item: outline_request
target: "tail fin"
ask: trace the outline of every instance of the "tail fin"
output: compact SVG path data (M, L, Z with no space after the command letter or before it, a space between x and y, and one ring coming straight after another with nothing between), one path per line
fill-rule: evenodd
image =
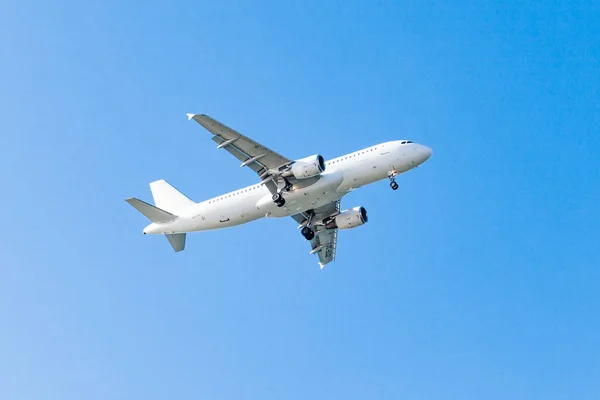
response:
M165 235L173 248L176 253L185 249L186 233L178 233L176 234L167 234Z
M156 223L161 223L168 222L173 220L177 217L172 214L154 206L135 198L130 198L125 200L126 201L153 222Z
M177 215L186 209L195 204L195 203L168 183L164 180L158 180L150 183L150 187L156 207L166 210Z

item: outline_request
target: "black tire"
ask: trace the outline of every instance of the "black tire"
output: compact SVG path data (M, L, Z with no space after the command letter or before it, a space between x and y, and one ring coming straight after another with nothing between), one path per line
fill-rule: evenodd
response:
M311 228L307 227L303 227L301 231L302 235L304 236L306 240L311 240L315 237L315 233L314 232Z
M277 203L281 200L283 200L283 199L282 195L278 192L272 195L272 200L276 203Z
M391 186L392 190L396 190L398 189L398 185L397 183L393 181L393 182L390 183L390 188Z
M281 198L280 200L275 202L278 207L283 207L285 204L285 199Z

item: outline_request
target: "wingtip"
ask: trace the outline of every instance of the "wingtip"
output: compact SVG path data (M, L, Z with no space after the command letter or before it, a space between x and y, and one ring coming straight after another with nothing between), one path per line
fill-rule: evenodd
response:
M189 113L185 115L189 118L187 119L190 120L197 114Z
M325 264L323 263L319 263L320 270L322 270L325 266Z

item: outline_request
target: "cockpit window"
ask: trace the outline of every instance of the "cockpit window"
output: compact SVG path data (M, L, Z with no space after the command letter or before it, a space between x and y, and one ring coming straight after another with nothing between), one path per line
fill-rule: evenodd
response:
M404 140L406 141L401 141L400 144L406 144L413 143L413 142L409 140Z

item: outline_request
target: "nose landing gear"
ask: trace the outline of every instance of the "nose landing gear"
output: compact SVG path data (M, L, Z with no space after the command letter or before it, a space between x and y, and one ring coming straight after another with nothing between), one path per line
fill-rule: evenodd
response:
M390 182L390 186L392 190L397 190L399 186L398 185L395 180L396 173L392 172L389 172L388 175Z

